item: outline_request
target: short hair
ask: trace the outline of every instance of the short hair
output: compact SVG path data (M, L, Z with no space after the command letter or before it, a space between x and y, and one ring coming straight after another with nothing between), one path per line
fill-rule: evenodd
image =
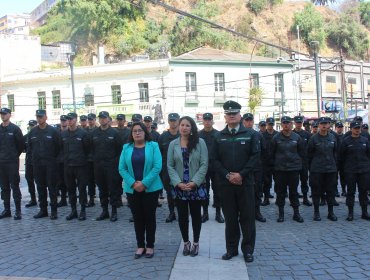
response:
M136 126L140 126L143 131L144 131L145 135L144 141L151 141L152 139L144 123L140 122L133 122L131 127L130 134L128 139L128 143L134 143L134 140L132 135L133 133L133 128Z

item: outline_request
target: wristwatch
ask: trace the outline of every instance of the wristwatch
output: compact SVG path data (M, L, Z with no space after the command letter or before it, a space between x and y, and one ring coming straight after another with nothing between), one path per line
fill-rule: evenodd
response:
M230 174L229 172L226 176L226 179L229 180L230 178Z

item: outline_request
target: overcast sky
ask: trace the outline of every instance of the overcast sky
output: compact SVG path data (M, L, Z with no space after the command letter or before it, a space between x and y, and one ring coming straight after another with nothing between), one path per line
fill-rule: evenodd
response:
M1 17L8 14L23 13L29 13L34 9L41 3L44 1L42 0L0 0L0 17Z

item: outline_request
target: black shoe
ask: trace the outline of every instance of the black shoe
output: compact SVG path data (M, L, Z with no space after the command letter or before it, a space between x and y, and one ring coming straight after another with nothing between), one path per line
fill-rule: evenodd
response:
M363 213L361 216L362 219L366 220L370 220L370 215L367 213Z
M40 210L37 214L33 216L35 219L44 218L44 217L48 217L48 212L45 210Z
M266 206L270 204L268 197L267 199L265 198L263 202L262 201L261 206Z
M301 198L303 198L303 194L298 193L298 197Z
M337 221L337 217L334 213L330 213L330 211L327 217L329 220L333 221Z
M326 200L325 199L321 199L320 204L318 205L322 206L326 205Z
M103 210L101 214L96 219L96 221L101 221L107 219L109 219L110 218L109 213L107 210Z
M145 255L145 258L153 258L154 254L154 249L152 253L147 253L146 251Z
M268 196L269 198L273 198L275 197L271 194L269 194Z
M27 208L34 206L37 206L37 202L35 200L31 200L24 206Z
M167 218L166 218L165 222L168 223L169 223L176 220L176 216L174 212L171 212Z
M353 221L354 219L353 214L348 214L347 218L345 219L348 221Z
M199 243L197 244L193 244L193 245L190 252L190 256L194 257L198 255L199 251Z
M94 201L94 197L93 196L91 197L90 198L86 206L86 207L90 208L88 207L94 207L95 205Z
M215 220L219 223L224 223L225 222L223 216L222 217L221 213L216 213Z
M262 215L258 210L255 215L255 218L257 221L265 223L266 221L266 217L265 219Z
M346 191L342 191L341 196L346 197L347 194Z
M3 211L0 215L0 219L7 218L7 217L11 217L11 211L9 210L3 210Z
M222 254L222 259L225 260L229 260L236 256L238 256L238 252L226 252L223 256Z
M138 259L145 255L145 248L141 254L139 254L135 253L134 258L137 259Z
M299 213L295 213L293 216L293 220L299 222L299 223L303 223L304 221L304 220Z
M188 241L184 243L183 254L183 256L188 256L190 253L191 247L191 243L192 242Z
M304 197L303 201L303 205L310 206L312 206L312 204L308 199L307 197Z
M339 204L334 198L333 205L334 206L339 206Z
M208 213L204 213L201 218L201 222L204 223L209 220L209 216Z
M20 210L16 211L18 210L15 211L14 220L21 220L22 218L21 211Z
M85 220L86 220L86 211L81 210L79 215L78 220L82 221Z
M62 207L67 206L67 202L66 199L61 199L57 204L58 209L60 207Z
M280 214L277 220L278 223L284 222L284 216L280 216Z
M339 192L336 192L335 195L335 197L339 198L340 196Z
M252 254L247 253L247 254L244 255L244 259L246 263L247 261L249 263L254 261L254 258Z
M66 220L68 220L68 221L73 219L77 219L78 218L78 214L76 210L72 210L70 214L67 216L66 215Z
M117 215L117 213L112 213L110 220L112 222L114 222L118 220Z
M59 219L58 218L56 211L55 213L54 213L52 212L50 216L50 219L53 220Z
M321 221L320 213L319 212L315 212L314 215L314 216L313 220L316 221Z

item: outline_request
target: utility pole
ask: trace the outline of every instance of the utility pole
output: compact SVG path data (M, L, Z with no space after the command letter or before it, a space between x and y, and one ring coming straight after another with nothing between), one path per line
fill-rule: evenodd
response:
M321 79L320 77L318 53L319 43L318 41L313 41L309 43L314 53L315 70L316 78L316 86L317 102L318 118L322 117L321 116L321 100L320 95L321 97L321 85L320 81Z
M342 97L341 95L342 100L344 115L344 120L346 119L348 115L347 102L347 93L345 75L345 62L342 55L342 50L340 50L340 69L341 87L341 91Z
M73 106L73 110L75 114L76 112L76 104L75 93L74 76L74 68L73 61L75 54L74 52L70 52L72 53L67 53L68 65L70 66L71 74L71 80L72 92Z

